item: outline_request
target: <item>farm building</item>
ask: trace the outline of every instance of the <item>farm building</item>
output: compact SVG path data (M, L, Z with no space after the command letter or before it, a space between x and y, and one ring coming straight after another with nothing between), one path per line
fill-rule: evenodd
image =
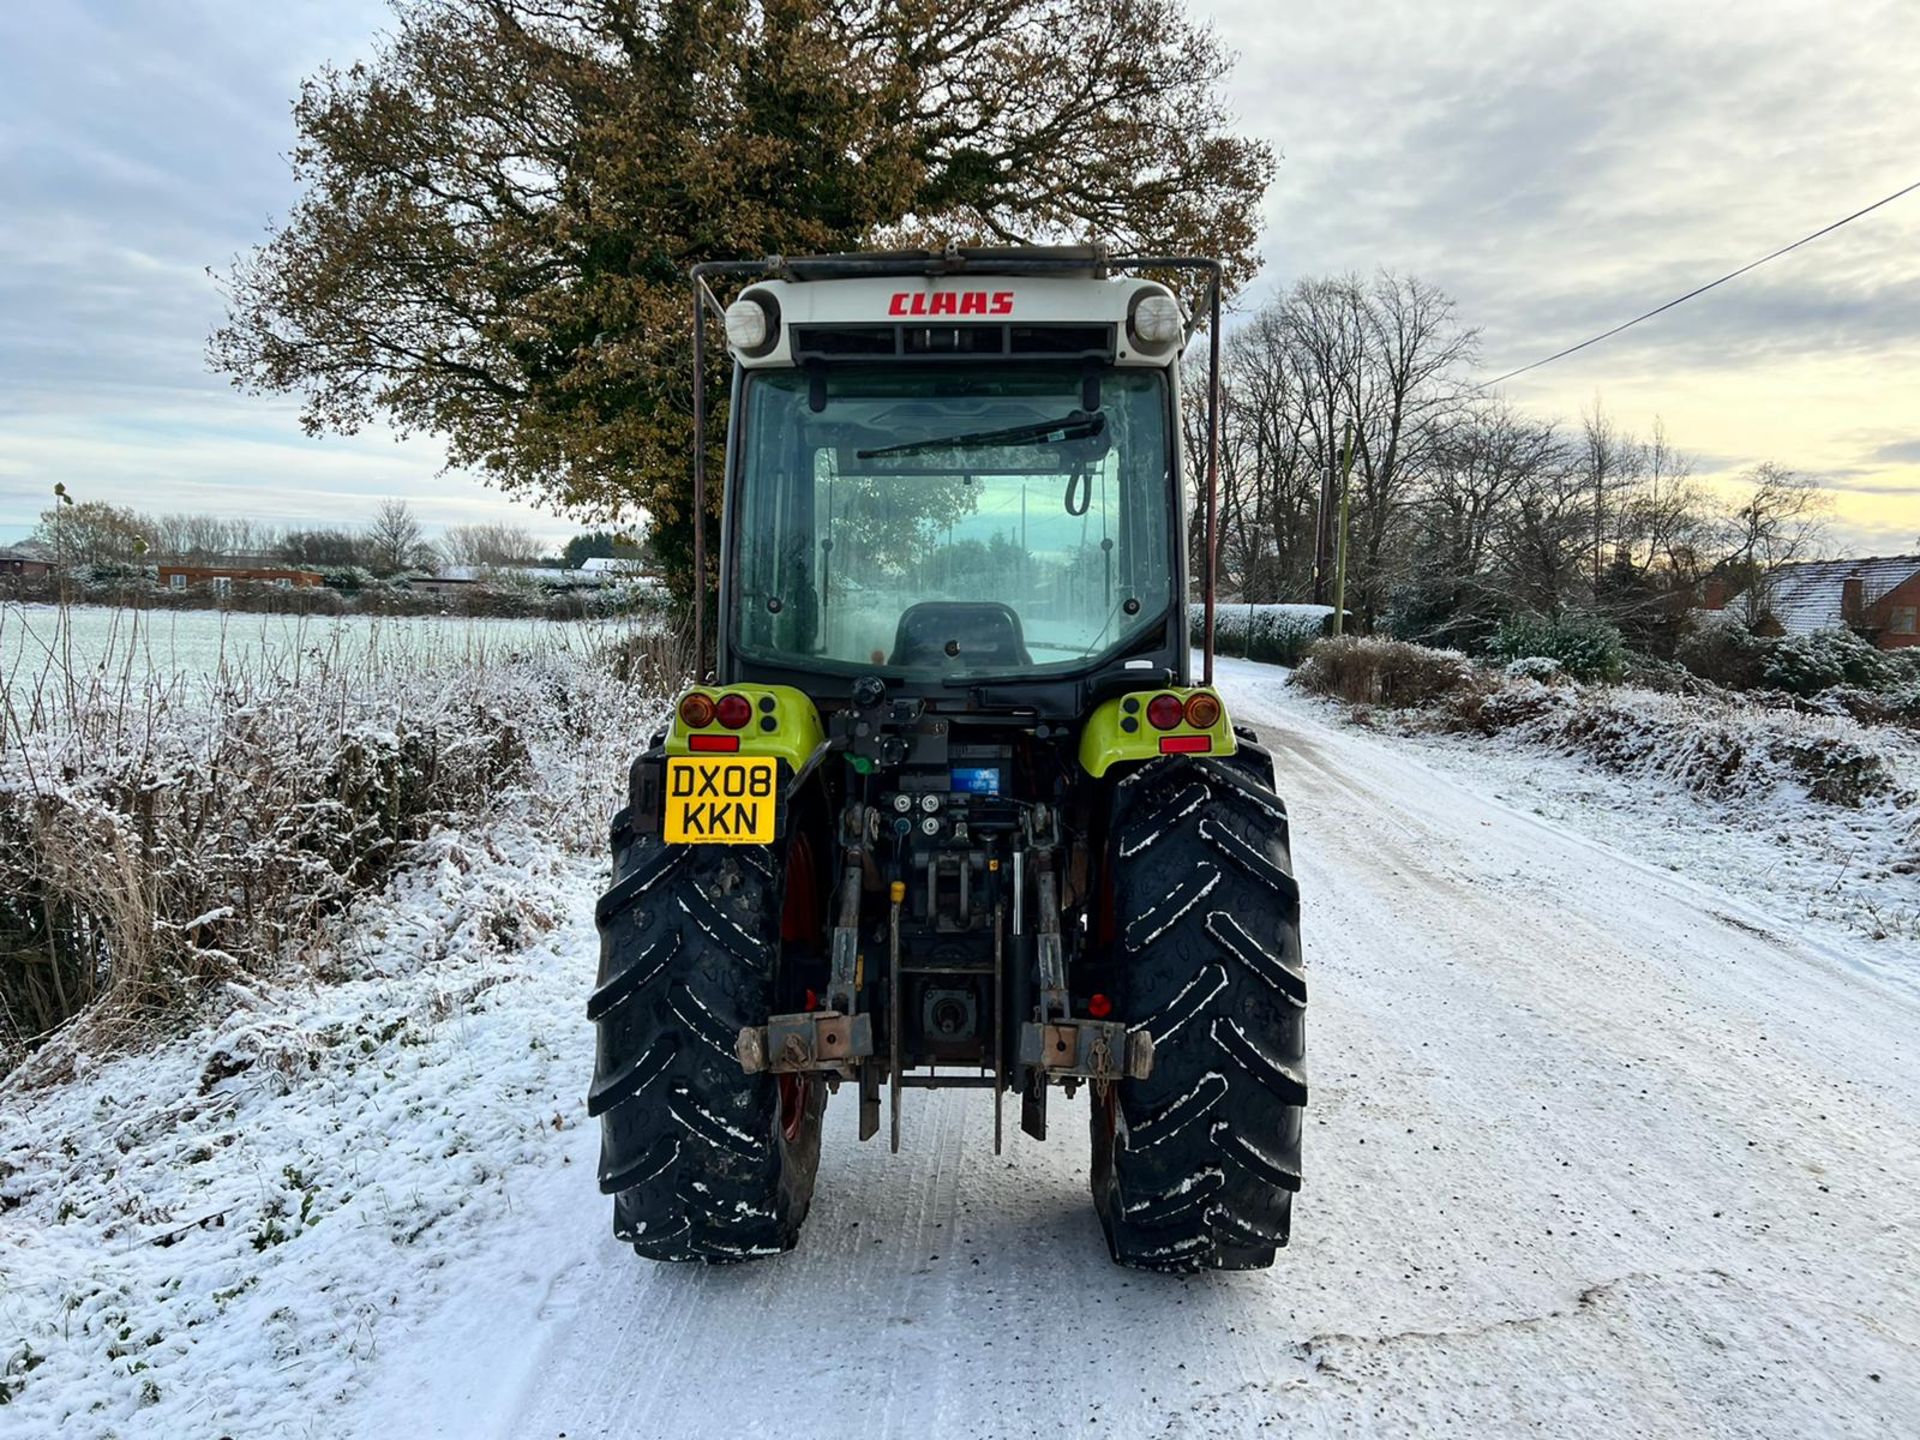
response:
M305 569L239 564L199 564L164 562L157 567L158 584L166 588L180 590L202 585L211 585L217 590L226 590L236 583L280 586L284 588L304 588L322 585L325 577L319 572Z
M28 577L45 576L55 568L48 559L14 547L0 547L0 575Z
M645 562L638 557L616 556L597 556L584 559L579 568L584 574L612 579L648 577L648 572Z

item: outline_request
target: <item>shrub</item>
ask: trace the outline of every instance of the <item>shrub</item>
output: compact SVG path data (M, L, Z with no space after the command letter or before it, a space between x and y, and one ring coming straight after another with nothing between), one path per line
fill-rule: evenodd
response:
M484 816L513 796L553 831L599 835L598 794L660 713L651 685L661 667L623 683L606 663L556 630L551 644L519 645L494 656L474 641L450 651L416 650L399 638L359 651L324 642L228 653L209 674L138 672L130 661L57 667L13 696L18 715L0 739L0 1064L80 1014L122 1023L177 1014L224 981L267 973L328 933L345 906L385 878L435 826Z
M1404 642L1367 637L1345 637L1319 640L1310 647L1296 675L1297 682L1310 691L1359 704L1380 704L1399 707L1419 706L1473 688L1477 683L1475 668L1457 652L1434 650Z
M1568 611L1550 618L1527 612L1505 621L1495 633L1489 648L1492 653L1506 662L1540 656L1558 661L1566 673L1579 680L1617 680L1625 665L1625 648L1619 630L1601 618Z
M1920 688L1920 645L1882 652L1882 657L1890 672L1889 688L1903 691Z
M1715 693L1719 687L1713 682L1689 670L1685 665L1673 660L1665 660L1634 650L1628 650L1625 667L1620 678L1623 684L1664 694L1698 695Z
M1835 686L1848 685L1875 690L1891 684L1897 672L1881 653L1849 630L1833 629L1783 637L1772 644L1761 667L1764 683L1797 696L1808 697Z
M1543 655L1531 655L1512 660L1505 666L1504 675L1510 680L1529 680L1547 684L1560 683L1568 678L1565 666L1558 659Z
M1894 782L1883 759L1857 742L1837 737L1787 738L1776 742L1769 750L1773 758L1789 767L1802 781L1811 797L1834 805L1856 808L1867 798L1892 790Z
M332 590L352 594L371 588L379 583L369 571L356 565L330 567L322 571L323 583Z
M1331 606L1304 604L1222 604L1215 607L1215 640L1217 653L1274 664L1298 665L1313 642L1329 633L1333 611ZM1190 606L1190 624L1193 643L1200 644L1204 638L1204 605Z
M1526 726L1526 739L1575 754L1608 770L1681 786L1695 795L1721 802L1761 799L1786 784L1801 787L1810 799L1854 810L1871 798L1895 793L1898 783L1888 755L1845 722L1811 720L1803 714L1758 708L1754 704L1637 694L1622 690L1556 691L1534 683L1451 702L1457 719L1487 735Z
M1557 687L1530 680L1490 690L1473 689L1462 691L1449 699L1452 727L1469 729L1490 737L1529 723L1576 703L1578 693L1570 686Z
M1757 688L1762 683L1764 666L1771 643L1757 635L1729 611L1697 611L1677 647L1676 658L1691 673L1718 685L1743 690Z

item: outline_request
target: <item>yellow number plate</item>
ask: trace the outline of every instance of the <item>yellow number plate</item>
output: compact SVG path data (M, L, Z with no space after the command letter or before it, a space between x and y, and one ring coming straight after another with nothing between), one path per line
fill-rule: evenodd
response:
M777 781L777 759L759 756L669 757L665 834L666 843L768 844L774 840Z

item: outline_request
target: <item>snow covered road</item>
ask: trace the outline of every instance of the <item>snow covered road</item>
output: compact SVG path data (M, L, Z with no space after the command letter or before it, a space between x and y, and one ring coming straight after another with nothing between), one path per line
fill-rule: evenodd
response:
M1011 1133L1006 1156L992 1156L989 1102L963 1091L909 1097L902 1155L855 1142L851 1104L831 1106L818 1191L801 1249L779 1260L727 1271L649 1266L613 1242L593 1184L593 1127L568 1131L569 1158L523 1189L510 1226L437 1277L448 1304L407 1336L386 1335L354 1409L316 1428L410 1437L956 1436L1520 1433L1694 1436L1920 1434L1920 1002L1867 976L1842 953L1803 945L1764 912L1487 800L1386 739L1333 724L1259 666L1224 665L1229 704L1274 747L1293 816L1312 986L1307 1184L1295 1209L1293 1245L1270 1272L1177 1280L1127 1273L1109 1264L1087 1195L1083 1105L1057 1106L1049 1145Z

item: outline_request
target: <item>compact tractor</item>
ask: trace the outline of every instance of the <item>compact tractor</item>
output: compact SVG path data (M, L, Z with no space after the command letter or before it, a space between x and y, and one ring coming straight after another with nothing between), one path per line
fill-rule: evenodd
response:
M669 728L631 768L628 802L612 822L612 884L596 908L603 953L589 1012L599 1037L589 1108L603 1126L599 1178L619 1237L653 1260L737 1261L791 1249L810 1205L828 1095L852 1098L862 1141L887 1122L897 1151L906 1092L958 1087L991 1092L996 1151L1010 1103L1027 1135L1044 1140L1053 1091L1090 1091L1092 1198L1114 1260L1159 1271L1264 1268L1286 1241L1300 1170L1306 997L1286 815L1269 755L1232 723L1211 681L1220 274L1216 262L1073 247L882 253L705 264L694 269L695 433L704 437L707 328L717 319L733 361L712 660L702 604L694 609L698 682L679 696ZM1198 675L1191 651L1180 358L1200 330L1174 287L1184 274L1209 314L1203 449L1205 641ZM704 444L695 444L694 514L706 515Z

